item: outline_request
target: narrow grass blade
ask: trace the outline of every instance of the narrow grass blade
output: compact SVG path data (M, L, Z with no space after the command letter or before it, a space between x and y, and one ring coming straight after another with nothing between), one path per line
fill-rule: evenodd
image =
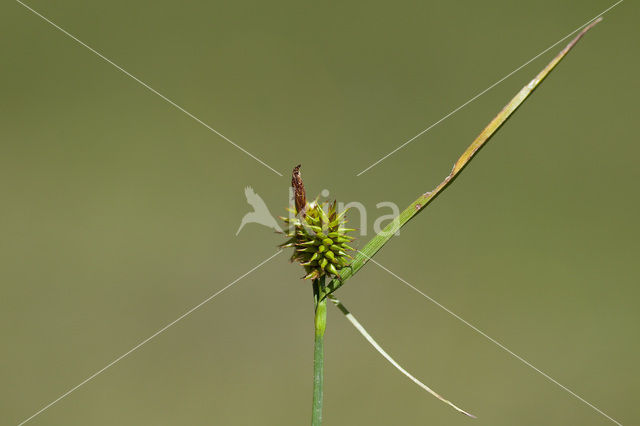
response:
M342 303L333 295L329 295L328 297L338 308L367 341L391 364L403 374L423 389L441 401L452 407L459 412L473 418L477 417L461 409L434 391L412 375L407 371L392 358L373 338Z
M482 131L455 163L450 173L435 189L420 196L412 203L394 220L368 242L355 256L349 267L342 269L341 279L334 279L326 287L325 297L340 287L349 278L358 272L358 270L388 242L394 234L412 218L421 211L443 191L460 173L490 138L506 121L577 43L583 37L585 33L602 20L602 18L598 18L583 28L573 40L530 82L519 91L516 95Z

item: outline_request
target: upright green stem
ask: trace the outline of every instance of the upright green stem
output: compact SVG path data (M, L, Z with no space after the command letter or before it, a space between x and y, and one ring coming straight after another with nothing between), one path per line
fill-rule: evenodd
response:
M314 355L314 371L313 394L312 417L312 426L320 426L322 421L323 393L324 349L323 350L324 338L324 334L326 326L326 310L327 298L321 297L324 292L324 277L313 281L313 285L315 312L314 324L315 328Z

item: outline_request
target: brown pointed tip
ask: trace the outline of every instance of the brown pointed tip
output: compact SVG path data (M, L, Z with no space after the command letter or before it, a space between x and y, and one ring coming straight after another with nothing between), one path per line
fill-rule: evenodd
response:
M301 164L299 164L293 168L292 175L293 177L298 176L300 176L300 172ZM293 186L293 181L292 184Z

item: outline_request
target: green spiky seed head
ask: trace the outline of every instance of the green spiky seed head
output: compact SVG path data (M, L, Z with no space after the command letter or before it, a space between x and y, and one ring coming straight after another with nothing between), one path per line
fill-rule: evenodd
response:
M300 173L300 164L293 171L292 185L295 197L295 206L288 209L295 216L288 218L280 217L289 226L286 235L290 238L281 247L294 247L294 252L290 260L299 262L306 270L304 279L317 279L324 276L341 279L340 271L349 265L351 257L346 252L354 250L348 245L354 238L346 234L354 229L344 228L346 210L338 213L336 209L336 202L330 203L320 203L316 200L310 203L306 202L306 196Z

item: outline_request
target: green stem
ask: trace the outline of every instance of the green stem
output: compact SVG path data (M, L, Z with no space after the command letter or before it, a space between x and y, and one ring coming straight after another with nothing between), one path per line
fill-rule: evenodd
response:
M322 422L324 362L324 334L326 326L326 309L327 299L321 296L324 292L324 276L318 280L313 280L313 285L315 312L314 323L315 329L314 352L314 370L313 393L312 416L312 426L320 426Z
M334 279L324 287L323 298L335 291L349 278L357 273L395 234L401 228L412 218L421 211L455 180L459 174L491 137L507 120L525 100L587 32L603 18L598 18L582 29L576 37L561 51L547 65L536 77L519 91L516 95L481 132L455 163L449 175L434 189L421 195L412 203L397 217L379 233L372 238L362 249L357 252L350 266L342 269L340 279Z

